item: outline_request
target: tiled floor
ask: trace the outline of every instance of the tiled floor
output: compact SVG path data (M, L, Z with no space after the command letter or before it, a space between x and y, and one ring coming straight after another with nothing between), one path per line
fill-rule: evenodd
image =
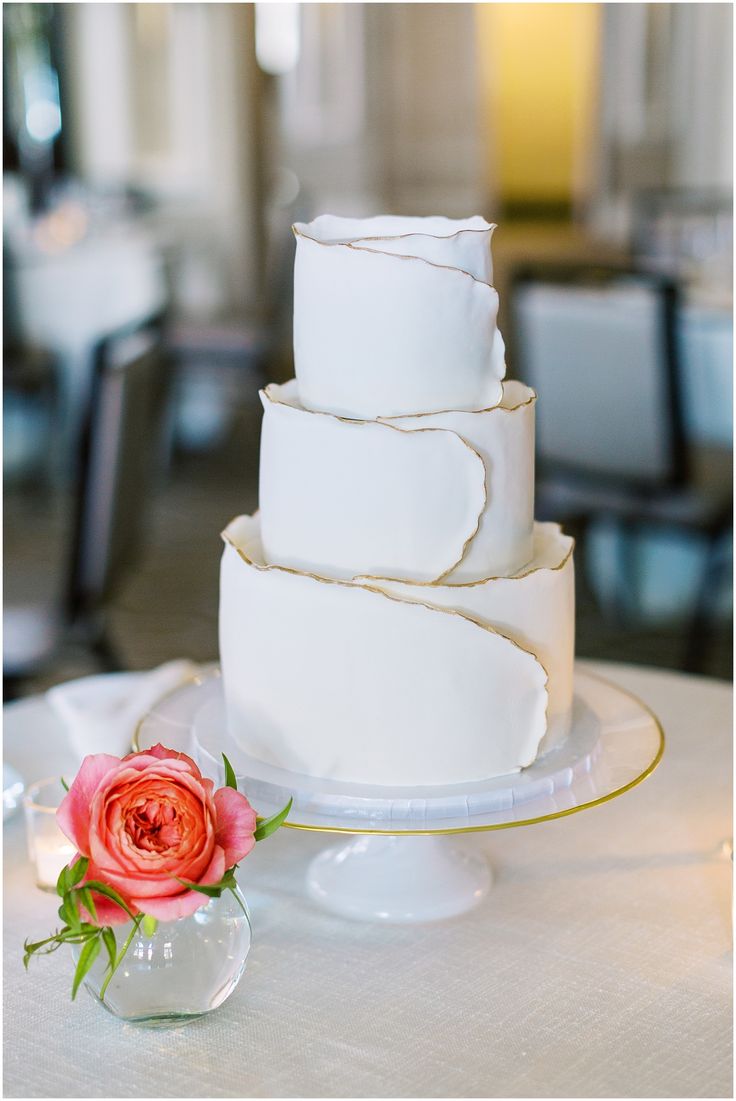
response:
M109 630L126 668L145 669L174 657L185 656L200 662L217 659L218 572L221 547L219 532L234 515L256 508L260 409L253 386L253 400L246 400L238 411L226 441L211 454L178 456L151 507L147 545L134 571L129 575L112 605ZM61 590L70 512L67 499L32 488L21 491L8 487L5 502L5 603L51 603ZM580 591L577 616L577 652L581 656L679 668L685 640L681 627L629 628L607 622L588 594ZM95 670L88 655L66 645L55 662L24 686L24 691L36 691L64 679ZM705 673L731 678L731 631L724 626L706 662Z

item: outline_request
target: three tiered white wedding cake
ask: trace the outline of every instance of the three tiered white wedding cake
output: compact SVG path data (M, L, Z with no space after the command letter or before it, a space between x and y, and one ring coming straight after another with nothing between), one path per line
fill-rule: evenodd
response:
M294 316L295 380L264 389L259 514L235 518L223 534L220 609L220 648L229 731L245 752L262 761L304 774L373 785L420 786L469 782L518 771L565 738L571 720L574 643L573 542L554 524L534 524L534 392L517 381L505 381L504 345L496 324L498 296L493 284L490 225L479 217L468 219L378 217L362 220L323 216L297 227Z

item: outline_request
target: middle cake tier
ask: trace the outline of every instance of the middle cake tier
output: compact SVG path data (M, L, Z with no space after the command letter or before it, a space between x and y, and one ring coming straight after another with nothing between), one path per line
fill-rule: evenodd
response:
M373 420L351 420L302 408L295 379L282 386L271 385L261 392L264 414L262 431L259 493L263 550L270 563L339 579L369 576L428 583L444 580L458 583L514 574L529 562L533 553L534 443L534 391L517 381L505 381L500 405L487 410L439 412Z

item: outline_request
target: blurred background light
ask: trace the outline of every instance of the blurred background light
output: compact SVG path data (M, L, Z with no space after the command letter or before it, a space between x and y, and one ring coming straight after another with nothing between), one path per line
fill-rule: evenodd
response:
M274 75L285 74L296 67L300 54L300 3L255 3L255 34L256 56L260 67L264 72Z
M29 136L34 140L40 143L48 142L59 134L62 122L59 98L58 80L55 72L47 64L31 68L25 75L24 86L26 104L25 123Z

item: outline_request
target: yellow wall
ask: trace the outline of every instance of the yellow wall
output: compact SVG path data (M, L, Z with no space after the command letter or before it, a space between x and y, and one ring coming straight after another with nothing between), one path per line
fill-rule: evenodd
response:
M584 190L589 170L590 147L596 91L600 5L593 3L501 3L476 5L479 62L487 132L489 136L488 167L490 189L503 202L555 202L571 200Z

